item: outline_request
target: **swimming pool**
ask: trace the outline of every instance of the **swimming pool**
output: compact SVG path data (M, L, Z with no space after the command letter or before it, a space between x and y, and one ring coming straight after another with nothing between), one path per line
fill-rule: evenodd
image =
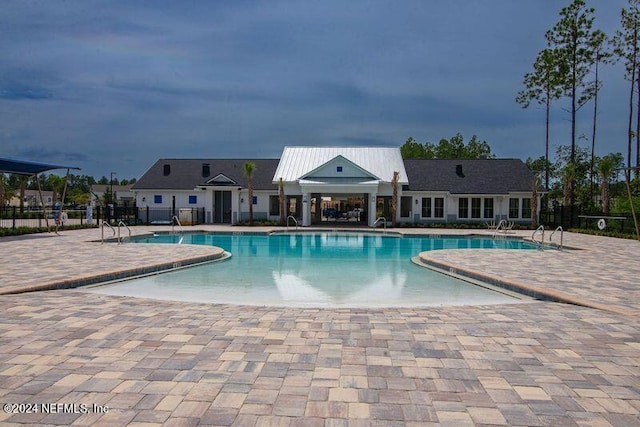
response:
M91 291L105 294L187 301L256 305L272 305L306 307L373 307L430 306L511 303L519 302L517 298L472 284L413 264L411 258L423 251L466 248L534 250L535 246L519 240L503 239L498 240L460 237L435 238L425 237L403 237L375 234L322 232L318 233L306 233L261 235L255 234L220 234L200 233L180 235L162 235L132 240L137 243L177 243L181 238L183 244L213 245L224 249L233 255L228 260L93 288Z

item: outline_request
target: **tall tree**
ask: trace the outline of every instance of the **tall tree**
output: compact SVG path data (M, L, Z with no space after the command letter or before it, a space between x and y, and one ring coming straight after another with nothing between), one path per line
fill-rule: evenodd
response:
M413 137L409 137L406 141L400 148L401 154L403 159L423 159L428 158L426 150L424 145L417 142Z
M551 101L558 99L562 94L562 72L560 68L561 63L558 59L558 51L550 49L545 49L538 54L534 66L534 72L525 74L524 81L525 89L518 93L516 100L523 108L528 108L533 100L545 106L545 153L546 167L544 171L545 175L545 188L548 192L550 175L549 164L549 133L550 111Z
M597 124L598 100L599 93L602 83L599 79L599 65L609 63L613 54L607 47L607 36L602 30L594 30L591 42L591 47L593 54L594 79L589 86L587 90L587 97L592 97L594 101L593 120L591 147L590 178L590 198L592 201L594 194L595 151L595 147Z
M612 40L613 50L616 60L620 60L624 62L625 68L625 79L630 80L629 103L628 125L627 134L628 140L627 151L627 166L631 168L632 162L631 157L634 133L633 130L633 113L634 109L633 100L636 83L636 74L638 71L638 56L640 52L640 0L629 0L629 7L621 9L621 29L617 30ZM624 176L630 177L630 173Z
M397 214L398 200L398 196L399 178L400 175L398 171L394 171L391 183L393 188L391 208L392 224L394 228L398 222L396 218Z
M253 162L246 162L244 165L244 173L247 179L247 184L249 195L248 194L249 212L249 225L253 225L253 195L254 191L253 186L253 177L256 167Z
M571 4L560 11L560 19L553 28L546 33L547 42L549 47L557 50L563 73L563 94L571 99L571 151L570 162L575 163L576 135L576 113L589 99L585 92L586 84L586 78L593 62L592 40L593 36L592 28L594 19L595 9L586 7L584 0L573 0ZM573 184L569 186L570 192L570 203L573 204L574 199Z

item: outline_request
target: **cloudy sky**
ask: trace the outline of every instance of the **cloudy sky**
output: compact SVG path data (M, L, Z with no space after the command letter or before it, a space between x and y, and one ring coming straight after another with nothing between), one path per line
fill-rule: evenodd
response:
M558 12L569 0L308 1L66 1L4 1L0 18L0 157L78 166L87 174L99 177L116 171L118 178L140 177L158 158L278 158L285 145L348 146L400 146L411 135L420 142L436 142L460 132L468 139L473 134L489 142L497 157L534 158L544 154L544 110L536 105L524 110L513 101L538 52L545 47L544 33L558 20ZM603 69L597 153L626 152L627 84L621 65ZM611 34L618 26L620 9L627 3L622 0L590 0L597 11L596 26ZM553 110L552 145L569 143L569 116L558 102ZM590 138L592 106L588 105L579 113L579 132Z

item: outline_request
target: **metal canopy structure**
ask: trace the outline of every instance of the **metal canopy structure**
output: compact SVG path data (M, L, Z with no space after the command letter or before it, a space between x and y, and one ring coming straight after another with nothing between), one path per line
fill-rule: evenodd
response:
M46 171L59 169L78 170L81 168L40 163L22 161L0 158L0 173L8 173L20 175L32 176Z
M39 180L37 178L40 173L51 170L62 169L66 169L66 175L64 184L64 188L62 196L62 206L64 206L67 184L70 170L81 170L77 167L64 166L31 162L22 161L0 158L0 173L8 173L26 176L35 176L41 203L43 207L43 214L48 230L50 230L48 218L47 218L44 207L44 202ZM58 234L59 221L56 221L56 226L55 233Z

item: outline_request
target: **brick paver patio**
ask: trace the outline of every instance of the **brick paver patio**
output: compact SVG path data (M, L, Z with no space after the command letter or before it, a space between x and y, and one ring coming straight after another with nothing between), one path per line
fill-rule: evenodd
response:
M74 288L0 296L0 402L19 413L0 412L0 424L87 425L186 425L291 426L428 425L625 426L640 425L640 343L638 242L566 234L566 243L583 251L442 251L421 255L437 262L491 277L580 298L602 309L550 302L462 307L387 309L320 309L251 307L162 301L98 295ZM68 283L114 272L219 256L215 248L151 245L103 245L86 241L100 237L96 230L64 232L62 237L0 239L0 290L7 292L64 281ZM37 403L38 413L25 413Z

